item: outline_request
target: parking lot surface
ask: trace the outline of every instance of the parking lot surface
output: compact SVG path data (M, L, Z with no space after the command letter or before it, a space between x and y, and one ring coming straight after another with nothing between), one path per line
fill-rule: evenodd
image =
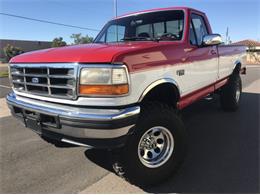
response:
M110 172L108 155L105 151L89 150L79 147L73 147L57 148L41 140L39 136L26 128L9 114L3 98L10 89L7 79L0 79L0 88L1 92L0 103L0 193L123 193L141 193L145 192L154 193L260 193L260 147L259 143L260 137L260 67L250 67L246 76L242 76L243 84L243 91L240 108L237 112L223 112L220 108L217 96L212 100L202 100L189 107L181 113L188 132L189 152L183 165L176 175L159 185L147 188L140 186L134 186L122 180Z

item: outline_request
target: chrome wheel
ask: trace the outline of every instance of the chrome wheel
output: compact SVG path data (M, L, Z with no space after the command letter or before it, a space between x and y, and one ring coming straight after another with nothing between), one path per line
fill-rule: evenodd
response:
M238 85L236 92L236 102L239 102L241 92L240 91L240 87Z
M156 168L162 165L167 162L167 161L171 156L173 152L174 148L174 139L170 131L166 128L161 126L157 126L150 129L144 133L139 142L138 147L138 154L139 158L143 165L150 168Z

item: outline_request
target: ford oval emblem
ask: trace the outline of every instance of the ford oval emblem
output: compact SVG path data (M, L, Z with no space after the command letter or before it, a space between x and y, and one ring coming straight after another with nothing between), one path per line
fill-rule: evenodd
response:
M32 83L39 83L39 78L34 77L33 79L32 77Z

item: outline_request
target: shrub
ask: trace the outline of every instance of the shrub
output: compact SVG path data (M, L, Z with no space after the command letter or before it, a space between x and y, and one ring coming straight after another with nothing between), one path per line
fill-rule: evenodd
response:
M24 52L21 48L13 46L9 44L7 44L3 49L6 61L8 61L13 57L20 54L24 53Z
M73 44L84 44L93 42L94 38L87 35L86 36L82 36L80 32L79 34L72 34L71 37L73 40Z
M60 47L68 45L67 44L65 41L64 42L62 37L57 37L59 38L54 38L52 42L52 47Z

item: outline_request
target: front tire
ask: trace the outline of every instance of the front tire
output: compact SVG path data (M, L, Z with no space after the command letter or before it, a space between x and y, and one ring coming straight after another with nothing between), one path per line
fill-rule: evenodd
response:
M242 88L242 84L241 79L239 74L234 74L232 75L231 75L228 82L221 90L220 95L220 99L221 107L226 111L235 111L238 109L239 105Z
M184 158L186 150L186 138L185 129L183 123L177 115L174 109L164 104L152 102L143 106L141 115L135 127L134 133L130 137L125 147L121 149L113 166L114 169L117 174L124 177L132 183L140 185L149 185L158 183L171 175L180 165Z

